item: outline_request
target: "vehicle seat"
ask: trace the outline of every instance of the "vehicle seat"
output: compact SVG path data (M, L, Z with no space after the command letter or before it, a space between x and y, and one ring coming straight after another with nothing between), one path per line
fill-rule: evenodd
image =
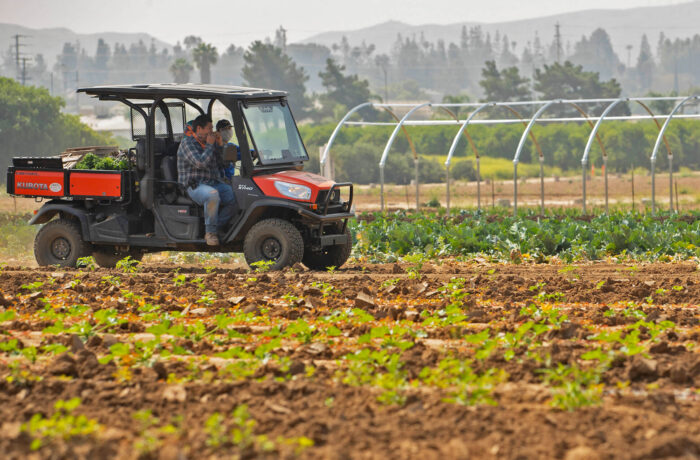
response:
M161 188L163 199L169 204L181 204L194 205L195 203L187 196L185 188L180 184L177 183L178 176L177 173L177 156L168 155L161 158L161 174L164 182Z
M142 171L146 169L146 138L141 138L137 140L136 149L136 163L137 169ZM154 157L158 157L166 153L167 150L166 145L166 140L162 138L154 138Z

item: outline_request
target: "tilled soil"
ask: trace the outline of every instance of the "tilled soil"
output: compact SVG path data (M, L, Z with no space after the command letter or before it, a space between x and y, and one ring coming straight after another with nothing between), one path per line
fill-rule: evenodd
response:
M0 448L6 458L348 458L514 458L617 459L700 458L700 312L700 273L695 263L654 264L512 265L445 261L416 267L400 264L358 265L331 273L311 273L300 268L279 273L250 273L243 268L146 265L133 274L107 270L60 271L7 267L0 273L1 311L17 313L0 324L4 344L16 338L18 347L1 352L0 409ZM25 425L36 413L50 418L57 400L81 399L75 412L101 424L95 433L43 437L41 448L31 442L42 436ZM579 402L568 410L551 405L560 387L544 378L547 369L591 369L589 351L604 350L610 358L596 382L569 386L565 393ZM490 397L479 399L473 382L461 388L476 400L454 400L455 379L445 386L426 378L426 369L440 369L451 358L469 365L475 376L497 371L502 378L481 387ZM403 384L395 386L366 377L347 357L365 349L397 355ZM252 427L247 438L232 412L246 404ZM509 342L527 322L544 326L537 337L526 331L517 343ZM102 321L96 311L114 311L117 322ZM391 362L378 363L375 374L390 375ZM132 352L103 360L123 344ZM480 356L488 340L497 344L492 352ZM183 327L159 330L153 326L165 323ZM219 425L225 428L223 441L214 436ZM218 426L210 421L214 412L223 416ZM161 343L152 353L142 344ZM600 338L621 331L616 340Z

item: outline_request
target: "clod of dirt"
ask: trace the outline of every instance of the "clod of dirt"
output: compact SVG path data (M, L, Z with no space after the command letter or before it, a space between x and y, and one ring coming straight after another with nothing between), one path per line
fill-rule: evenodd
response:
M662 341L650 347L649 351L652 353L661 354L676 354L685 351L685 346L670 346L667 341Z
M290 375L297 375L303 373L305 370L305 364L299 361L295 361L290 364L289 369L288 371Z
M98 335L94 335L89 338L86 344L89 347L96 347L100 346L103 342L103 339Z
M400 266L398 263L394 263L391 268L391 273L394 274L399 274L404 273L404 271Z
M688 373L691 377L695 377L700 376L700 359L697 359L694 365L691 366Z
M78 371L75 360L67 353L63 353L56 358L47 368L49 374L58 376L63 375L73 377L78 377Z
M569 450L568 450L563 460L599 460L600 458L599 454L591 448L586 446L578 446L574 448Z
M325 343L319 342L313 342L313 343L307 346L305 350L309 353L313 355L320 355L328 351L328 347Z
M235 296L227 299L227 301L234 305L238 305L242 303L246 300L246 296Z
M86 349L82 349L78 354L76 358L77 364L79 368L79 373L82 378L91 378L97 375L100 371L100 367L99 362L95 354L90 351Z
M355 301L355 306L359 308L372 308L376 307L375 298L363 291L362 291L357 294Z
M644 357L638 355L634 357L629 369L628 376L630 381L635 381L643 379L650 379L652 380L658 377L658 364L656 360L644 358Z
M581 328L580 324L576 323L567 322L558 330L558 335L561 339L568 340L572 338L577 335Z
M218 310L227 308L230 306L228 301L226 300L220 299L213 302L212 307L214 309L218 309Z
M250 305L245 306L242 311L246 314L250 314L251 313L257 316L260 312L260 310L257 305L253 304L248 304Z
M322 291L319 289L315 287L306 287L303 291L304 295L317 297L322 295Z
M159 380L166 380L168 375L167 369L163 363L159 361L156 361L152 366L153 371L157 374L158 381Z
M322 300L317 297L309 296L307 296L304 300L304 307L311 310L316 309L323 307L323 303Z
M388 294L391 294L399 290L399 286L398 286L395 284L390 286L384 291Z
M683 384L687 383L690 379L687 371L685 367L680 363L676 363L671 367L669 376L672 382L678 384Z
M105 334L103 337L103 343L106 348L110 348L113 345L119 342L115 336L111 334Z
M420 315L418 311L412 310L407 310L404 314L407 320L412 321L416 321L420 319Z
M77 334L73 334L70 339L70 347L72 352L77 354L79 352L83 350L85 350L85 345Z
M647 286L643 284L642 285L635 287L630 293L631 295L640 299L646 298L650 295L651 291L648 286Z
M163 391L162 395L163 399L168 401L179 402L185 402L187 395L186 390L184 386L178 385L171 385L166 387Z
M273 412L280 414L287 415L292 413L291 409L288 408L284 406L270 402L271 401L267 401L266 400L265 405L267 407Z

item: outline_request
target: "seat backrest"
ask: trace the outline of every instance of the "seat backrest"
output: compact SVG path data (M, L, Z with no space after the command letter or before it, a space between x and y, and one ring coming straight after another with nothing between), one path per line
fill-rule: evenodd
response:
M164 156L161 161L161 171L163 180L167 181L176 182L177 180L177 156Z
M142 171L146 169L146 138L139 138L136 145L136 164L138 169ZM168 150L167 146L166 139L162 138L155 138L153 144L155 156L159 156L167 153Z

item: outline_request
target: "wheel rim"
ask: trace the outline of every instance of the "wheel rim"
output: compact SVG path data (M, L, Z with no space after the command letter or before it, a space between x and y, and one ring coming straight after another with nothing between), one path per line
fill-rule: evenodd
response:
M268 260L277 260L280 256L282 251L282 247L281 243L277 239L273 237L269 237L262 242L261 249L263 257Z
M63 260L67 259L70 254L71 250L71 246L69 241L62 237L54 239L51 245L51 251L53 256L58 259Z

